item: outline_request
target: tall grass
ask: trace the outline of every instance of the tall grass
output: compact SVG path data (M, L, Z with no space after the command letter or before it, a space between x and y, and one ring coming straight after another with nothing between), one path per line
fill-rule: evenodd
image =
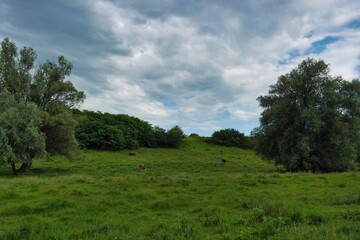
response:
M0 169L0 239L205 239L357 239L360 234L360 172L348 173L319 174L305 173L280 173L275 166L260 159L252 151L211 145L205 143L196 138L188 138L180 149L139 149L137 156L129 156L127 151L115 152L85 151L81 160L73 162L68 161L60 157L53 157L52 161L34 161L32 172L15 178L9 169ZM137 166L144 162L147 171L140 171Z

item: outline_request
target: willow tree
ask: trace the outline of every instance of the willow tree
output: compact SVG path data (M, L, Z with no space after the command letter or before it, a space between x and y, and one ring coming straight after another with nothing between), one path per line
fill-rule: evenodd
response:
M74 157L77 147L77 143L75 139L75 121L70 110L85 100L85 93L77 90L69 80L72 68L72 64L62 56L59 57L57 62L47 61L39 66L38 68L34 69L34 65L36 58L36 52L31 48L25 47L18 51L17 46L6 37L1 43L0 56L0 92L6 92L12 95L17 103L30 102L34 103L42 114L40 114L42 122L41 129L46 138L46 149L48 152L62 154L68 157ZM28 170L31 165L24 162L22 168Z
M360 126L359 122L360 92L360 85L358 80L348 82L339 77L334 77L330 75L329 65L322 60L306 59L289 73L279 77L277 83L270 86L269 94L258 98L260 105L264 110L261 115L259 128L254 131L257 141L257 151L266 158L275 160L277 164L283 165L289 171L309 171L319 172L342 171L352 168L359 158Z
M69 158L75 158L77 153L77 142L75 138L75 132L76 122L72 115L70 109L76 106L85 99L85 95L83 91L78 91L68 79L71 73L72 68L72 64L62 56L59 56L57 63L47 61L39 67L34 76L30 89L30 100L46 113L44 119L44 124L42 129L46 136L46 148L48 152L62 154Z
M15 175L19 172L28 171L32 163L32 159L35 157L42 157L45 153L45 136L40 130L42 120L41 119L41 112L35 104L22 100L16 101L14 96L11 94L3 91L0 95L0 165L5 165L10 164ZM21 167L16 170L16 163L20 163Z

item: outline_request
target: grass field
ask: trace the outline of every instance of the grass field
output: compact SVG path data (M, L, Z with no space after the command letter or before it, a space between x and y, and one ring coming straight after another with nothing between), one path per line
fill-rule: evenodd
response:
M187 138L180 149L139 149L137 156L129 156L128 151L110 152L85 151L81 160L71 162L60 157L55 157L50 161L34 161L31 173L17 177L12 176L10 168L0 168L0 239L189 239L360 239L360 172L335 173L330 174L292 173L281 173L271 164L260 159L252 151L209 145L196 138ZM139 171L139 163L144 163L147 171Z

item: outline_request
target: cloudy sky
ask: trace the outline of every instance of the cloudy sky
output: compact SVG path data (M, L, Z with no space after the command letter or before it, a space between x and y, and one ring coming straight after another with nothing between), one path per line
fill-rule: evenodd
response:
M19 46L32 46L38 54L38 64L48 59L55 60L62 54L75 65L70 79L79 90L85 90L87 98L81 108L96 111L130 114L166 129L178 125L188 134L195 132L201 135L211 135L213 131L225 128L234 128L248 135L257 126L261 110L256 99L260 95L267 94L268 86L277 82L277 77L288 72L307 57L320 58L330 64L333 75L340 75L349 80L360 77L360 1L356 0L84 0L0 0L0 39L7 37Z

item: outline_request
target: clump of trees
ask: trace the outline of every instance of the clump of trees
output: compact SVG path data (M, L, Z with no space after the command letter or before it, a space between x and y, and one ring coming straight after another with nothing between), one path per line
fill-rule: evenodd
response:
M179 126L176 126L168 130L165 130L159 127L154 127L153 129L154 135L154 139L152 147L163 147L172 148L179 147L182 141L185 136L182 130Z
M63 56L59 57L57 62L47 61L36 69L34 69L36 54L32 48L25 47L18 51L17 46L6 37L1 43L0 56L0 124L0 165L11 164L14 174L29 171L34 157L42 156L45 152L61 154L71 158L75 158L77 154L77 143L75 137L75 122L70 109L84 101L85 95L83 91L78 91L68 79L71 73L72 68L72 64L66 60ZM15 163L21 163L21 167L16 169Z
M242 133L235 129L229 128L228 129L224 129L217 131L214 132L211 137L210 142L215 144L227 146L232 147L236 147L241 148L248 149L253 147L253 142L251 137L246 136Z
M76 129L76 137L82 147L87 149L110 150L135 149L141 147L148 147L152 148L157 147L178 147L183 139L184 134L180 127L176 126L168 130L163 129L159 127L152 127L152 125L147 122L137 118L123 114L115 114L87 111L73 110L73 113L78 122L78 126Z
M121 114L116 115L105 113L75 110L74 108L84 101L85 95L83 91L78 91L68 79L72 70L72 64L62 56L58 57L57 62L47 61L34 69L36 54L32 48L25 47L18 51L17 46L6 37L1 43L0 56L0 165L11 165L14 174L30 171L33 158L43 156L47 153L61 154L71 159L75 158L79 155L78 140L84 148L107 150L131 149L141 147L178 147L184 135L181 129L177 126L167 131L158 127L153 127L148 123L137 118ZM20 168L16 169L16 164L21 164Z
M289 73L280 76L276 84L270 86L269 95L261 96L257 99L263 109L260 120L260 127L255 129L253 133L256 139L256 151L266 158L274 159L276 164L283 165L287 171L307 171L320 172L343 171L350 169L360 162L359 156L360 150L360 80L346 81L339 77L329 76L329 65L322 60L306 59Z

